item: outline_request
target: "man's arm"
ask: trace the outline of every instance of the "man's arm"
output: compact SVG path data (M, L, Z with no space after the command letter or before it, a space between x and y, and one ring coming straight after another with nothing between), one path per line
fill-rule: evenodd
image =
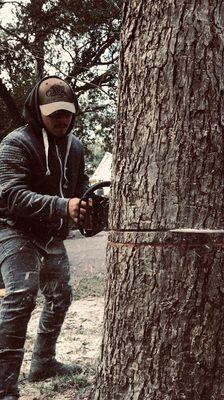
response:
M38 218L46 221L50 221L56 217L66 217L68 214L68 204L70 199L61 198L57 196L44 195L38 194L30 189L32 179L30 169L30 162L26 154L19 144L15 140L13 143L2 140L4 141L0 145L0 187L1 197L5 205L10 213L16 216L28 218ZM73 204L72 208L74 213L77 207Z

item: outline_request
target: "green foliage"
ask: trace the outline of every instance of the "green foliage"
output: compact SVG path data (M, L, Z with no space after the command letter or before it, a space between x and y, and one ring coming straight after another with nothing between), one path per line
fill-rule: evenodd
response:
M117 61L118 57L119 22L122 0L38 0L29 0L21 2L15 2L13 6L14 19L9 23L0 22L0 54L1 60L0 75L5 86L12 97L20 114L27 94L37 80L47 74L56 74L67 80L72 86L79 100L81 111L75 131L77 135L84 143L87 150L89 169L93 169L98 160L93 150L97 150L98 158L102 158L103 152L111 150L116 108ZM7 107L3 93L0 89L0 103L2 116L0 137L18 126L18 122Z

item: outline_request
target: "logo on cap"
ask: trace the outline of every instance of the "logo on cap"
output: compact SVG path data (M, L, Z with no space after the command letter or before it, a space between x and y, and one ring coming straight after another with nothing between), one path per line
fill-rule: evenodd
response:
M57 96L61 98L66 98L69 96L67 95L66 94L65 88L64 86L54 85L46 91L46 96L49 97L53 97Z

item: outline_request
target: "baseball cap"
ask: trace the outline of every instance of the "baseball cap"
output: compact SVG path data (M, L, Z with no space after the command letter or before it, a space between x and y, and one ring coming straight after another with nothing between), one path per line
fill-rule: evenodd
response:
M56 111L61 110L67 110L73 113L77 112L74 102L75 102L74 97L72 90L68 84L64 81L59 78L55 77L50 78L46 79L41 82L39 88L39 106L42 114L47 116Z

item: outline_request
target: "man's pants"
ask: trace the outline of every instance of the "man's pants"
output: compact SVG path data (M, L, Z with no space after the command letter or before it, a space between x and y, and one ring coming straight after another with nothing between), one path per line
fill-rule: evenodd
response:
M69 284L69 264L67 255L64 245L61 254L48 254L41 251L30 241L21 236L16 238L10 238L5 241L0 241L1 267L1 271L5 286L6 294L0 307L0 400L5 394L18 395L18 388L17 383L24 352L24 344L26 336L27 328L31 313L35 306L36 298L39 288L46 299L40 319L37 337L33 353L33 358L46 362L55 357L55 345L67 310L71 302L71 288Z

